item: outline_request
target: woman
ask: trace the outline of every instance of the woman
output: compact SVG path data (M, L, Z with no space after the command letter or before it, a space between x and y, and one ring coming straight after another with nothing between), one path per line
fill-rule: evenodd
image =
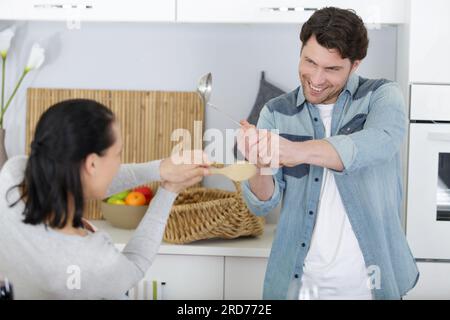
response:
M143 278L157 253L171 207L178 193L184 188L199 182L208 173L207 164L175 164L169 159L139 164L121 164L122 140L118 124L112 112L104 106L94 101L77 99L61 102L48 109L38 122L29 158L22 156L9 159L0 173L0 272L8 277L14 286L16 299L124 299L128 290ZM95 230L83 217L83 210L87 200L104 198L116 193L152 181L163 181L154 197L145 216L122 252L117 250L108 234Z

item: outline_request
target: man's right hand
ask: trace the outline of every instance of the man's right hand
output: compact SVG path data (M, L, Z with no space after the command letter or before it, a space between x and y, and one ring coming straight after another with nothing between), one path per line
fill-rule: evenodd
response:
M275 168L279 167L278 145L279 138L277 135L273 135L270 131L258 129L253 125L242 119L241 124L241 128L238 133L237 138L237 143L238 149L250 163L255 164L259 169L266 168Z
M249 181L250 188L257 198L262 201L266 201L272 197L274 190L274 183L272 175L272 170L269 168L272 162L270 157L264 157L264 154L270 154L267 149L261 153L261 140L266 141L266 146L267 148L267 136L263 136L263 131L258 129L253 125L252 125L245 120L241 120L241 128L238 133L237 140L238 149L245 157L248 161L256 165L258 169L258 174L251 178ZM268 170L267 174L262 172L262 170Z

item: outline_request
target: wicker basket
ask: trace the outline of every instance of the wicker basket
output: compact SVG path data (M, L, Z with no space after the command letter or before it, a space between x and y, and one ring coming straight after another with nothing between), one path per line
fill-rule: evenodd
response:
M180 194L176 200L169 217L164 235L164 240L170 243L183 244L204 239L218 238L231 239L243 236L259 236L264 232L265 218L255 216L250 212L242 197L241 183L235 182L236 192L226 191L218 189L211 189L202 187L189 189Z

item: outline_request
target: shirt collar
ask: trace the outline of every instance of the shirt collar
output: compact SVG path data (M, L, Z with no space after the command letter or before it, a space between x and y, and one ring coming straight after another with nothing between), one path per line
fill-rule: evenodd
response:
M352 73L349 78L347 82L346 86L344 90L348 91L352 97L355 94L359 84L359 77L357 74L353 73Z
M354 73L352 73L349 78L343 91L343 92L348 91L352 97L354 95L358 87L359 80L359 76ZM299 107L303 105L305 103L306 99L304 95L302 86L300 85L298 90L296 106Z
M297 98L296 107L299 107L303 105L305 101L306 100L303 92L303 88L302 85L300 85L298 91Z

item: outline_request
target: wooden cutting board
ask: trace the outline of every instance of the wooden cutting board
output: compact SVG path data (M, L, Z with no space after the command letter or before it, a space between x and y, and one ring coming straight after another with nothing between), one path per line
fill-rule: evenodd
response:
M44 88L29 88L27 92L26 145L28 154L36 125L42 113L55 103L68 99L83 98L95 100L110 108L115 114L121 125L122 136L124 141L124 148L122 158L123 163L143 162L167 157L171 154L172 148L181 141L171 141L171 135L175 129L183 128L188 130L192 138L192 147L197 146L203 147L204 113L204 106L200 97L196 92L133 91L113 90L54 89ZM100 201L91 201L86 208L87 212L85 216L89 219L101 219ZM150 186L155 190L159 184L153 182ZM195 121L202 122L195 125Z

